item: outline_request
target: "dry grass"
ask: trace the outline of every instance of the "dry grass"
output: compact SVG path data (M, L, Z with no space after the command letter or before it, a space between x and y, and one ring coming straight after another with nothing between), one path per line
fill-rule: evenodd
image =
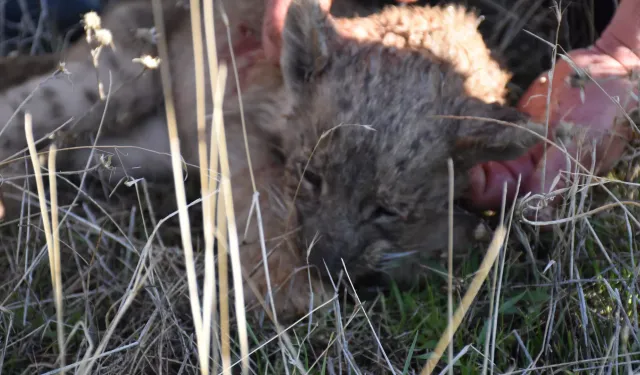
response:
M246 373L375 374L459 373L463 374L632 373L640 368L640 348L638 314L638 235L640 228L637 186L640 182L639 152L632 150L609 176L598 179L585 168L574 172L579 177L567 189L567 201L550 234L537 230L544 222L522 219L523 208L539 203L541 197L530 197L499 212L498 228L489 251L471 249L465 254L449 254L448 265L439 261L425 266L426 288L400 292L393 284L387 292L354 290L348 277L335 287L342 292L328 311L311 314L283 328L270 311L245 317L241 294L236 294L235 312L229 312L226 253L230 253L234 294L240 291L238 239L226 233L236 233L224 141L224 126L219 110L213 119L212 150L200 143L201 184L197 201L187 202L189 186L183 186L170 84L164 84L176 187L179 212L162 213L163 189L142 181L105 187L100 181L59 175L54 179L55 148L50 151L48 168L36 167L37 194L26 194L20 222L2 223L0 242L0 368L3 374L59 373L140 374L173 374L220 373L231 366ZM507 61L516 73L514 95L551 63L556 51L525 32L515 32L524 28L552 45L558 42L566 49L587 44L594 38L587 6L568 34L567 19L559 17L541 1L478 0L488 17L481 26L493 46L510 51ZM220 89L228 82L227 70L212 52L205 57L210 70L216 108L220 109ZM210 22L202 35L194 34L197 74L202 74L205 61L201 41L214 45ZM200 128L205 126L202 98L196 104ZM49 199L43 188L43 176L49 176ZM31 162L39 160L30 138ZM160 57L166 60L166 46L160 41ZM171 82L167 71L162 70L163 83ZM527 53L525 60L514 55L517 51ZM197 86L196 90L203 98L205 86ZM222 175L220 186L216 187L216 175ZM218 260L214 255L214 241L218 247ZM192 1L192 9L199 9L197 1ZM60 202L73 202L72 209Z

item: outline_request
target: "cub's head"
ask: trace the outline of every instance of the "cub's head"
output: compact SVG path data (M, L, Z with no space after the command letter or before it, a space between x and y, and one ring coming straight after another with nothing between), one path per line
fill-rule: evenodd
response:
M459 197L466 187L466 172L472 166L483 161L515 158L540 139L537 134L490 119L523 125L527 123L526 117L514 109L465 95L465 77L445 61L439 61L427 52L388 47L376 40L365 41L352 39L340 32L339 25L320 9L313 0L294 0L286 18L281 63L286 88L292 101L287 117L287 139L283 142L286 153L287 193L297 216L299 249L308 252L310 263L335 277L344 266L352 279L383 269L401 253L427 253L447 247L446 219L449 189L448 159L453 158L455 173L455 196ZM473 116L477 119L450 118L446 116ZM395 26L376 24L381 29ZM482 45L468 48L486 48ZM532 127L540 133L541 127Z

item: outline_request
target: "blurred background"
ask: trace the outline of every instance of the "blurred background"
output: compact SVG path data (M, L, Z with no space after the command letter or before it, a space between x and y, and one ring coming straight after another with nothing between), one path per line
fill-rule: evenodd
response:
M83 13L93 10L100 11L107 1L101 0L0 0L0 56L5 56L12 52L17 52L31 54L39 54L56 50L60 42L65 44L79 36L82 28L79 23Z

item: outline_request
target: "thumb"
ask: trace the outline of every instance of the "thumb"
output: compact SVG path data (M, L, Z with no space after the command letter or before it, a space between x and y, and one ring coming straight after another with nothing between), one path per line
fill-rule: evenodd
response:
M565 146L556 140L556 145L547 144L546 156L541 152L535 171L527 182L527 186L533 193L549 193L555 190L566 188L569 180L573 179L572 174L584 175L592 173L598 175L611 169L617 162L624 152L625 148L632 136L633 130L624 119L617 118L608 121L615 123L611 129L584 128L581 134L576 134ZM612 114L604 118L614 118ZM607 114L607 110L600 113ZM605 123L604 119L600 122Z
M568 174L574 171L576 164L576 160L582 164L585 168L589 169L591 165L584 162L590 162L589 152L584 152L589 149L589 145L583 146L582 154L588 156L582 160L578 157L578 147L574 140L565 145L558 144L558 146L546 144L546 154L543 148L535 169L526 184L529 191L535 194L547 194L553 191L567 187ZM553 199L554 204L560 200ZM585 172L581 168L578 173Z

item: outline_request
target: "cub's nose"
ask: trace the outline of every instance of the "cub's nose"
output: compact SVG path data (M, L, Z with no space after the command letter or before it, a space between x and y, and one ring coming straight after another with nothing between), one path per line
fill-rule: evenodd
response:
M345 269L343 265L343 260L346 267L346 271L349 272L352 261L352 256L353 250L347 242L334 239L327 236L320 236L313 244L308 252L308 258L310 265L315 266L322 277L330 277L332 281L337 281L341 271Z

